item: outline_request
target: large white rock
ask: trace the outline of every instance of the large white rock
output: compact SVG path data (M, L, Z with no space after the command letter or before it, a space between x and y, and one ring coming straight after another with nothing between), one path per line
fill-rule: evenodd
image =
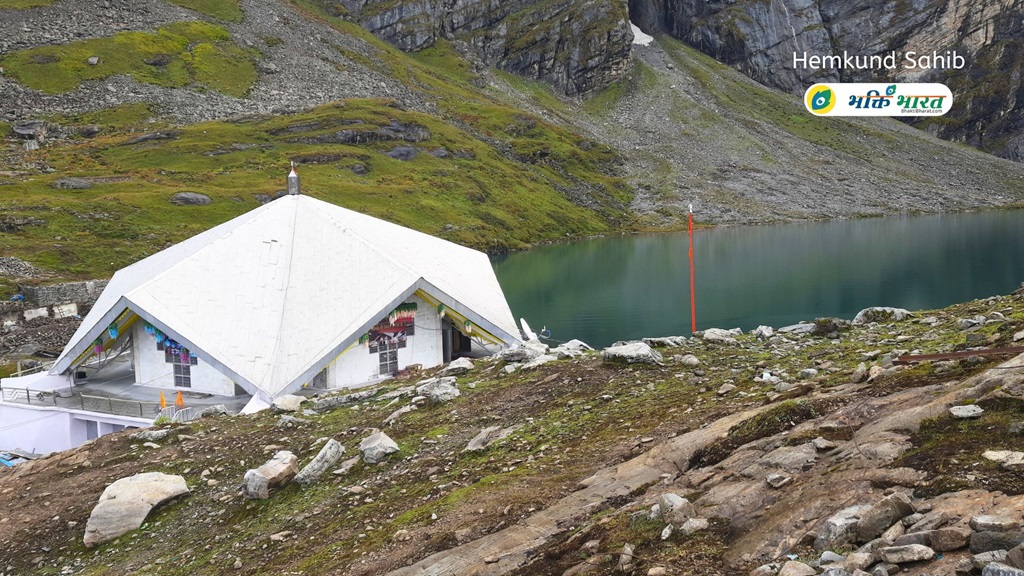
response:
M167 501L190 492L183 477L156 472L148 472L117 480L105 489L87 522L84 538L84 544L89 547L109 541L140 527L152 509Z
M302 396L288 394L278 397L273 402L271 406L272 411L277 412L295 412L299 410L301 403L308 399Z
M443 376L456 376L464 374L474 369L474 365L469 358L459 358L452 361L439 373Z
M281 488L293 479L299 471L297 457L289 451L282 450L278 452L268 461L258 468L248 470L243 477L243 492L246 497L252 499L269 499L270 491Z
M316 457L305 466L302 469L295 478L295 482L305 486L311 484L338 461L344 453L344 449L343 445L334 439L330 439L325 444Z
M427 397L433 402L446 402L460 396L460 392L456 385L456 378L452 377L446 377L442 378L433 378L422 381L417 385L416 390L417 395Z
M359 442L359 449L363 454L363 458L366 463L375 464L382 461L390 454L399 451L398 445L387 435L383 432L378 431Z
M716 328L709 328L703 331L703 338L705 341L725 344L736 344L737 340L733 336L735 335L733 331Z
M611 362L631 364L660 364L663 360L662 355L647 344L642 342L633 342L607 348L602 351L602 357L605 362Z
M971 419L980 417L984 410L978 406L974 405L964 405L962 406L954 406L949 409L949 413L954 417L960 419Z

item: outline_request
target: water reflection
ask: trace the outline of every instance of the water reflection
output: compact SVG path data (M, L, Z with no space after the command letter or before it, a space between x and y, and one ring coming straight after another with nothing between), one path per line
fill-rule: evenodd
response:
M696 232L698 328L738 326L746 330L763 323L777 327L821 316L853 317L861 308L877 305L924 309L1011 291L1024 281L1024 210L985 213L944 215L717 229ZM563 340L575 337L599 347L620 339L689 333L689 285L686 234L662 234L598 239L566 245L551 246L495 258L495 271L516 317L524 317L536 328L546 324L555 338Z

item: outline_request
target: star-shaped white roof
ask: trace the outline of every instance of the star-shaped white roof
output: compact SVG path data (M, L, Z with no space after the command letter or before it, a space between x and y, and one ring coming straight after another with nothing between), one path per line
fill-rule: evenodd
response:
M251 392L272 398L301 386L381 318L420 288L510 345L520 339L518 330L486 254L304 195L287 195L142 260L116 273L55 364L52 373L63 373L126 308L158 326Z

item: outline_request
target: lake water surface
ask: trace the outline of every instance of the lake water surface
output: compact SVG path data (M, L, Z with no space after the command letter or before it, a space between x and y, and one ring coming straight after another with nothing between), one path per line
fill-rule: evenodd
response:
M1010 293L1024 282L1024 210L995 212L883 218L814 223L719 228L695 232L697 328L753 328L760 324L778 327L827 315L851 319L862 307L893 306L914 310L940 307L985 296ZM613 237L549 246L493 258L495 271L516 319L525 318L536 331L546 324L554 340L580 339L594 346L605 346L615 341L649 336L686 335L690 333L688 250L686 233Z

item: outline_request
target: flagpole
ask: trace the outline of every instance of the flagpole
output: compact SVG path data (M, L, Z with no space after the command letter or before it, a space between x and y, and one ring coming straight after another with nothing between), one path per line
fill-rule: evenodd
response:
M690 274L691 332L697 332L696 323L695 288L694 263L693 240L693 208L691 203L689 206L688 228L689 240L689 254Z

